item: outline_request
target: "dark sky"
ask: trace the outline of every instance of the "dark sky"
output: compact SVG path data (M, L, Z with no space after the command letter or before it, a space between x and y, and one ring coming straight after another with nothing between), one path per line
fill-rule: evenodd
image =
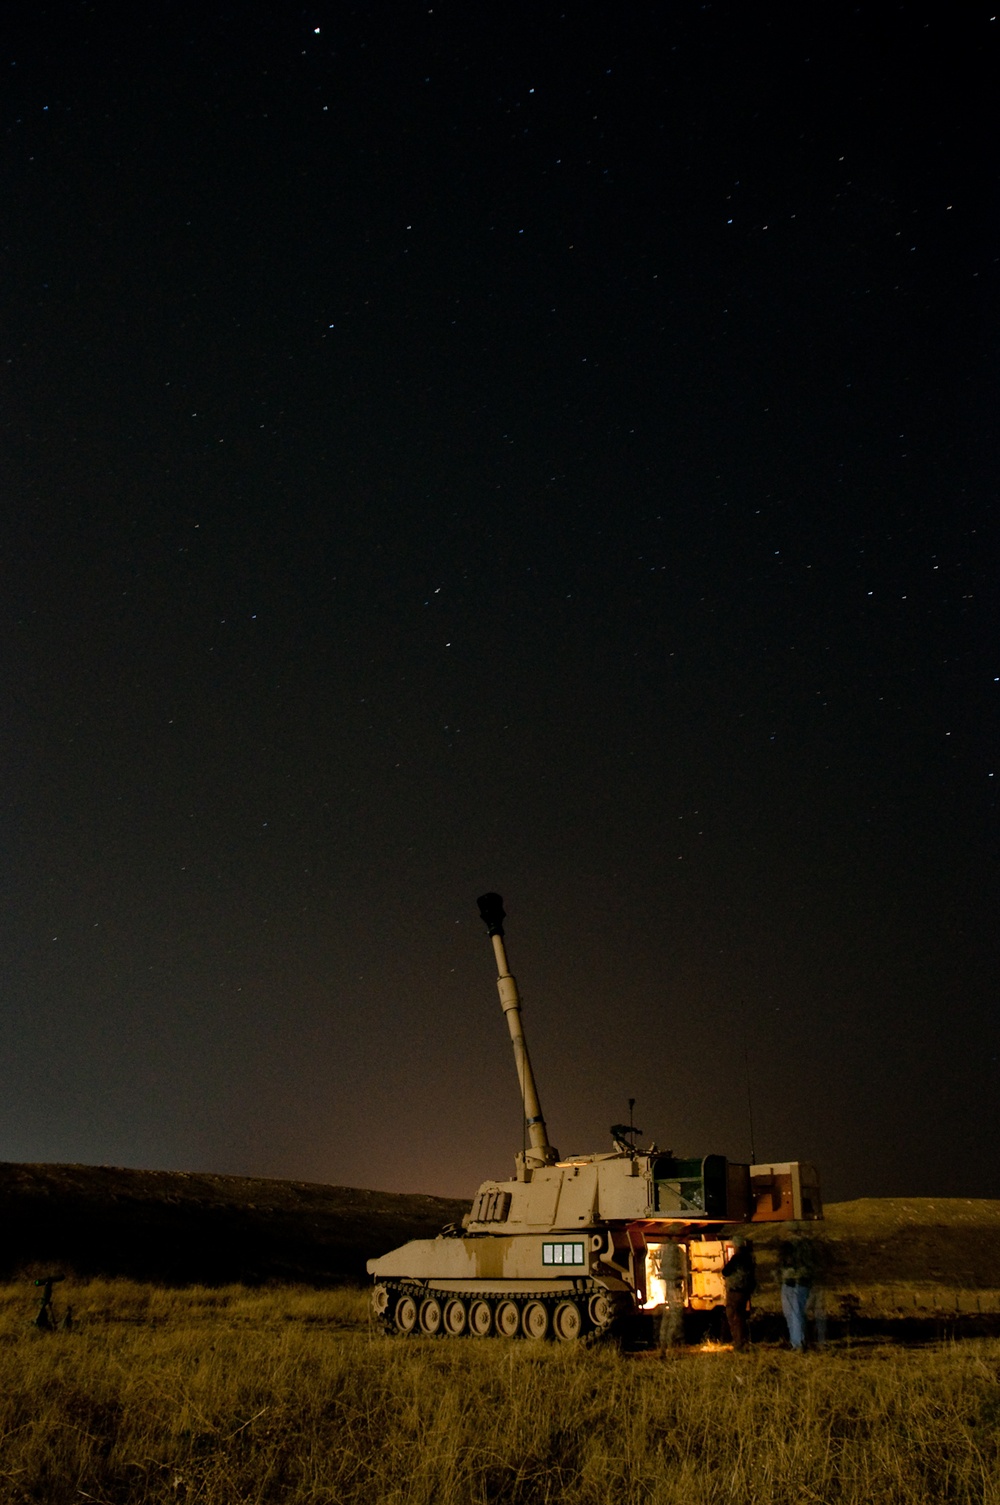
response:
M215 1170L461 1195L509 1168L522 1137L516 1081L476 895L499 889L551 1137L564 1152L608 1147L607 1126L628 1113L665 1147L749 1157L745 1062L750 1065L757 1157L815 1159L829 1198L899 1193L1000 1196L996 743L1000 722L996 515L1000 239L996 113L1000 25L987 5L469 2L25 4L3 57L2 972L0 1158Z

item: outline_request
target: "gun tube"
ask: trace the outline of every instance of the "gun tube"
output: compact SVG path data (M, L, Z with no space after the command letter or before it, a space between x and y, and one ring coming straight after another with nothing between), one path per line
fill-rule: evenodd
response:
M521 1018L521 1003L516 981L509 969L500 922L492 923L485 912L483 916L490 930L498 971L497 985L502 1008L506 1019L514 1051L515 1062L522 1094L529 1147L525 1156L525 1162L529 1169L553 1164L558 1156L549 1141L529 1055Z

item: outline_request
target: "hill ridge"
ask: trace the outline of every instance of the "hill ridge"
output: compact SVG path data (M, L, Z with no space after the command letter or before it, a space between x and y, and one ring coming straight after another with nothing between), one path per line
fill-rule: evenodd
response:
M142 1170L136 1168L54 1163L0 1162L0 1216L5 1233L0 1250L0 1272L9 1275L31 1264L63 1264L81 1275L119 1275L178 1283L301 1281L324 1284L364 1277L366 1259L413 1238L433 1236L446 1224L460 1220L469 1203L420 1193L385 1192L280 1179L232 1176L211 1172Z
M433 1237L447 1224L459 1222L469 1202L421 1193L389 1192L311 1182L197 1171L169 1171L75 1164L0 1162L0 1275L60 1265L79 1275L125 1276L174 1284L301 1282L324 1285L366 1278L365 1260L411 1239ZM827 1205L825 1220L814 1227L815 1238L825 1245L830 1283L888 1284L927 1281L946 1287L1000 1290L1000 1200L933 1197L862 1198ZM787 1235L787 1225L763 1223L750 1229L767 1280L771 1279L777 1243Z

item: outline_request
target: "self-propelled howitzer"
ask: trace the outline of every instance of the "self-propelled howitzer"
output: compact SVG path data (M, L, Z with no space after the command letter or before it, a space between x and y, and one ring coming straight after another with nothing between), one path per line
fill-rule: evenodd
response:
M730 1248L722 1235L734 1225L760 1221L817 1219L823 1215L815 1167L798 1161L764 1165L737 1164L718 1154L688 1159L634 1145L638 1130L615 1125L612 1151L561 1158L549 1141L523 1029L519 992L506 960L501 896L487 893L477 901L495 951L500 999L511 1037L524 1108L526 1145L516 1156L514 1178L486 1181L480 1186L461 1230L447 1230L435 1239L413 1241L367 1263L374 1278L373 1309L386 1330L399 1334L552 1337L565 1341L606 1334L629 1317L661 1310L665 1296L658 1255L663 1243L680 1245L685 1308L705 1312L725 1302L720 1270Z

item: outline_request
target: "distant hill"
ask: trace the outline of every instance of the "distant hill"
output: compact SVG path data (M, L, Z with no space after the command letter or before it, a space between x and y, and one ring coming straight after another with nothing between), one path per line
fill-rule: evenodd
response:
M147 1171L110 1167L0 1163L0 1277L40 1265L70 1269L79 1275L125 1276L181 1284L263 1283L271 1281L301 1281L324 1284L365 1277L365 1260L412 1238L433 1237L444 1225L461 1220L468 1202L297 1182L194 1173Z
M41 1266L68 1269L80 1275L124 1276L180 1284L263 1283L277 1281L327 1284L366 1278L365 1261L412 1238L432 1237L447 1224L460 1222L468 1202L298 1182L204 1174L65 1165L0 1164L0 1278ZM1000 1292L1000 1201L938 1198L865 1199L828 1205L825 1220L811 1228L825 1249L825 1283L838 1288L920 1283L947 1288ZM788 1225L759 1223L750 1230L766 1282Z
M826 1247L828 1276L832 1284L854 1283L861 1287L902 1283L923 1283L963 1289L1000 1290L1000 1200L952 1198L865 1198L827 1205L824 1221L811 1226L814 1236ZM760 1224L752 1230L751 1237L765 1264L787 1232L782 1224Z

